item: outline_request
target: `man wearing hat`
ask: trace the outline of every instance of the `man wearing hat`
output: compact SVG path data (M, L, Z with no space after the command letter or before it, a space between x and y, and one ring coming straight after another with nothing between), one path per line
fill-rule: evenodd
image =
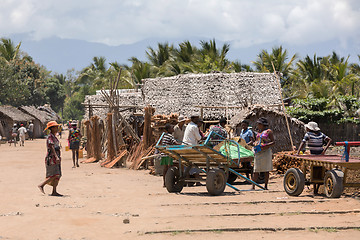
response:
M173 135L177 142L181 143L183 142L184 134L186 129L186 125L185 124L187 119L182 115L180 115L178 119L178 124L174 126L174 131Z
M305 125L307 131L298 149L297 153L298 155L305 144L307 142L311 154L318 155L324 155L326 151L330 145L332 140L327 136L323 133L320 130L317 123L312 121ZM323 146L326 141L327 145L324 149Z

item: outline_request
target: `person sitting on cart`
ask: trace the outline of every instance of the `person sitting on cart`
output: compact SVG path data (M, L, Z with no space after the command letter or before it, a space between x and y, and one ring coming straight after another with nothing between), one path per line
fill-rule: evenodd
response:
M163 146L170 145L179 145L180 143L176 141L172 134L174 131L174 130L173 126L169 123L168 122L165 126L165 131L161 141L161 145L165 145ZM160 165L162 165L164 166L163 171L163 187L165 187L165 176L169 168L169 167L173 165L173 159L169 156L168 156L163 153L161 153L161 158Z
M330 145L332 141L332 139L327 136L323 133L320 130L317 123L315 122L309 122L309 123L305 125L307 131L298 149L297 154L298 155L305 144L307 141L310 152L310 154L315 155L324 155L326 151ZM323 147L325 142L327 143L324 149Z
M219 124L216 125L210 128L210 133L213 132L210 138L212 139L209 142L212 147L216 145L220 142L224 140L228 137L228 134L225 128L227 121L227 119L226 118L222 118L219 120Z

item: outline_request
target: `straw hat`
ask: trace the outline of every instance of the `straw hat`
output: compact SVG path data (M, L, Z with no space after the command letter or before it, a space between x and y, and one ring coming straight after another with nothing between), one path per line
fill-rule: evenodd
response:
M320 131L320 128L319 128L317 123L315 122L310 122L304 126L312 131Z
M47 126L44 130L44 131L52 127L58 126L61 124L59 124L55 121L51 121L47 123Z
M187 120L187 118L186 118L182 115L181 114L178 118L178 122L182 122Z

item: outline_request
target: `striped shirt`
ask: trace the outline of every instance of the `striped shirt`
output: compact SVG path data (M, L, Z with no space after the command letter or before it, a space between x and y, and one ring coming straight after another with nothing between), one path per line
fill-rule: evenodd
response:
M161 145L176 145L177 143L176 139L169 133L164 133L161 143ZM166 155L163 153L161 153L161 155Z
M322 153L324 149L323 150L324 140L329 137L326 136L326 135L321 132L316 133L312 132L307 132L304 137L303 142L308 142L308 146L311 154L313 154L318 155Z

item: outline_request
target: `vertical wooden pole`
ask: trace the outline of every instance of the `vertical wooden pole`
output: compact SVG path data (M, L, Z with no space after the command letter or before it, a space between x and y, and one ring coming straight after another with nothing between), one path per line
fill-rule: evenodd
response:
M151 117L153 113L153 108L150 106L146 106L144 110L145 110L144 123L143 141L144 149L146 149L152 145L152 138L153 138L152 134L151 123Z
M110 160L114 159L115 155L114 143L113 132L113 115L112 113L108 113L107 116L107 144L107 159Z
M84 123L86 129L87 145L86 143L87 154L87 158L89 158L93 157L93 149L91 133L90 121L88 120L87 119Z
M97 116L93 116L92 118L91 116L92 128L92 138L94 157L97 161L100 160L101 160L101 138L99 126L99 117Z
M283 110L283 114L284 112L287 128L290 139L291 146L291 150L292 152L293 148L294 145L292 137L291 132L287 115L286 111L285 106L282 95L282 90L280 80L278 74L276 72L273 62L272 63L273 70L277 80L279 92L281 99Z

